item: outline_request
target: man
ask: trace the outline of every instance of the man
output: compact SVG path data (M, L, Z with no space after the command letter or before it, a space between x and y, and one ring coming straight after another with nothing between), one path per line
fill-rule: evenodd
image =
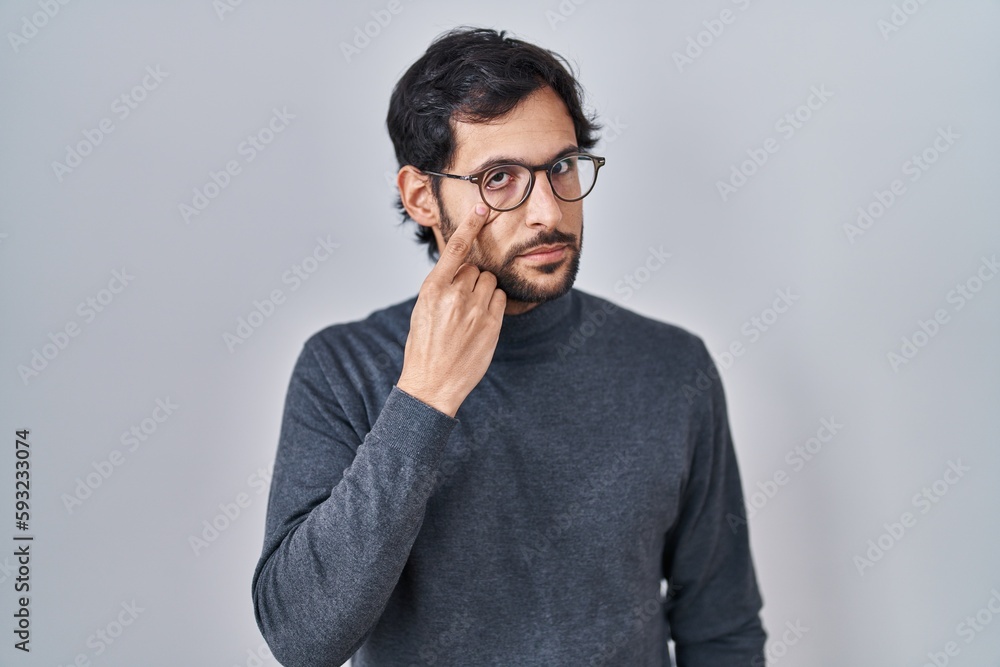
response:
M580 87L553 53L487 29L458 29L437 38L393 90L387 122L399 161L400 208L417 223L432 258L439 257L416 296L357 321L325 328L307 339L290 379L268 506L264 548L251 582L256 620L275 657L284 665L335 667L353 656L354 667L428 665L621 665L637 667L670 665L669 638L673 638L680 667L763 666L764 629L745 522L742 492L719 375L701 339L681 328L644 317L572 287L583 247L582 199L593 186L603 158L590 154L599 126L581 112Z

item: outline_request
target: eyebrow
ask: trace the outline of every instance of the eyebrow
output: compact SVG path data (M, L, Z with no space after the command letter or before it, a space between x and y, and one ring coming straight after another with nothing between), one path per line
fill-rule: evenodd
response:
M498 155L489 158L468 173L475 173L497 165L506 164L527 164L522 160L512 156L502 155ZM568 145L553 156L550 162L571 153L579 152L579 147L576 145Z

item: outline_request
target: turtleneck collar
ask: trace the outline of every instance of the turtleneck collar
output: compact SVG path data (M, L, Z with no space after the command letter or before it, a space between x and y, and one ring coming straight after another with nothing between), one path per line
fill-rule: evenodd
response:
M565 344L572 334L573 323L580 318L574 317L574 313L578 315L580 307L578 294L574 287L562 295L554 299L540 303L527 312L513 315L504 315L494 358L499 361L548 358L557 353L556 345L561 342Z

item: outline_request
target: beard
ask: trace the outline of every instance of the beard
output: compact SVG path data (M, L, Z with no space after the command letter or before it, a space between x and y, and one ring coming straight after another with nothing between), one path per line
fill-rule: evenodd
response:
M496 277L498 288L504 291L508 301L537 303L555 299L565 294L572 288L578 272L583 239L582 219L579 244L575 244L576 236L552 229L519 248L511 248L504 257L500 257L495 247L488 243L484 244L482 235L476 239L465 261L476 266L482 271L488 271ZM516 259L518 255L535 247L553 244L567 244L566 251L569 257L543 264L532 264L526 271L551 275L563 271L563 277L556 285L540 286L517 271ZM446 244L457 227L443 207L439 204L442 236Z

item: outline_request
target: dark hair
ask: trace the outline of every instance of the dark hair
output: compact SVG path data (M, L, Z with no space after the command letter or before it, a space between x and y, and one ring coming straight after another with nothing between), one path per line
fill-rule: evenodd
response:
M505 35L507 31L461 26L439 35L420 58L409 67L392 90L386 122L400 168L408 163L420 169L441 171L450 163L456 148L449 121L454 117L465 122L485 122L508 113L523 99L543 86L549 86L561 97L574 123L577 145L585 152L596 144L601 126L594 115L587 117L582 109L583 88L575 79L567 61L556 53ZM433 229L417 224L416 242L426 244L429 257L436 261L438 253ZM411 219L397 193L395 206L402 215L401 225ZM435 197L440 197L440 177L431 176L431 187Z

